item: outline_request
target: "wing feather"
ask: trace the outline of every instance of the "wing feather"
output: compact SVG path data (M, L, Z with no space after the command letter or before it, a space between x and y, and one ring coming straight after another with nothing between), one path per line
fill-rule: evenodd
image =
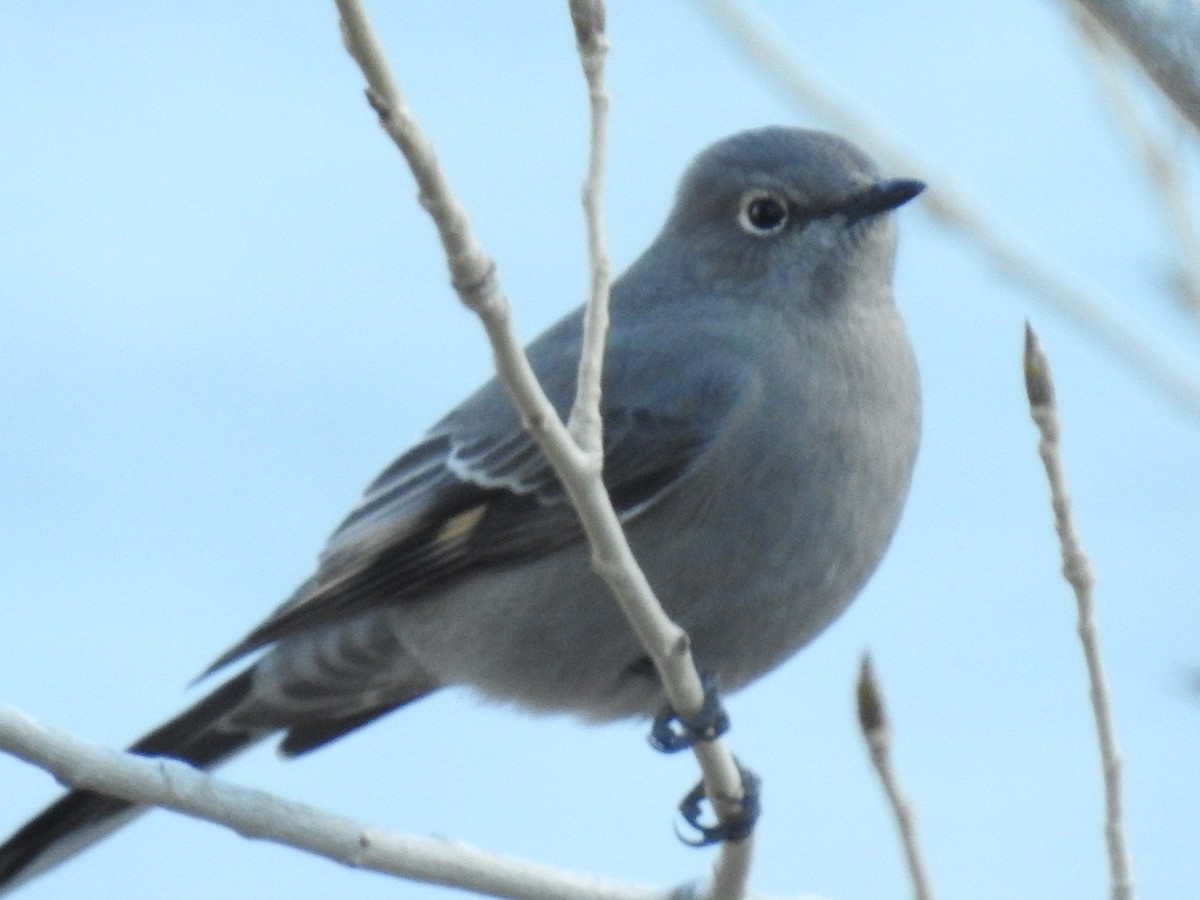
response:
M320 558L317 572L265 621L216 661L209 672L274 641L384 604L404 602L468 574L542 555L583 538L581 526L555 474L517 418L499 384L493 380L428 432L425 438L385 469L369 486L361 501L334 532ZM619 515L627 522L668 493L703 455L746 392L729 375L730 367L692 356L668 377L676 390L667 398L646 391L640 406L605 406L605 482ZM540 375L559 411L565 410L573 390L573 371L543 358ZM606 398L623 393L605 391Z

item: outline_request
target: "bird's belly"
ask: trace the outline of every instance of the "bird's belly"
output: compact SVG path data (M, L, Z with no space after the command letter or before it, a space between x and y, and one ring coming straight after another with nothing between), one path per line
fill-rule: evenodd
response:
M698 668L716 675L723 689L736 690L773 668L814 637L844 609L876 564L896 522L893 515L882 523L858 521L854 485L840 479L819 489L771 481L770 496L750 505L760 513L751 523L744 518L746 484L685 501L685 506L648 511L628 529L632 546L667 613L689 632ZM665 702L658 679L613 596L592 569L588 550L574 546L517 567L480 573L424 601L402 604L389 612L390 624L408 652L441 683L469 685L488 697L538 710L574 712L594 721L655 713Z

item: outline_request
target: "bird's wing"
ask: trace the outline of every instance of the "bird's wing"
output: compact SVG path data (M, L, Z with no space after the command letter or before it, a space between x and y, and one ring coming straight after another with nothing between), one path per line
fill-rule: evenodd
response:
M315 575L249 635L217 660L210 672L252 651L287 636L345 618L369 608L421 596L435 586L472 572L538 557L582 538L582 528L556 475L517 418L504 391L494 380L433 428L424 439L388 467L367 489L360 503L332 534ZM604 406L605 483L619 515L626 522L664 496L711 446L742 393L715 361L696 356L675 367L631 406L609 401ZM556 380L553 367L542 380L560 413L567 405L575 376Z

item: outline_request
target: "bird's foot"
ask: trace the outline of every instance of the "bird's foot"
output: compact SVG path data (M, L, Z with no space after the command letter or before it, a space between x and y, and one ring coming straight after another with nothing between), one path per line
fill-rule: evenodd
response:
M735 813L710 825L701 824L702 804L707 797L703 781L697 784L680 803L679 810L683 818L699 835L695 838L690 838L676 832L681 841L693 847L702 847L721 842L745 840L751 835L761 811L761 779L751 771L743 766L737 763L741 779L743 792L738 809Z
M729 730L730 719L721 701L714 675L707 674L702 677L704 701L700 710L694 716L684 717L668 707L655 717L648 740L658 752L674 753L691 748L698 742L713 741Z

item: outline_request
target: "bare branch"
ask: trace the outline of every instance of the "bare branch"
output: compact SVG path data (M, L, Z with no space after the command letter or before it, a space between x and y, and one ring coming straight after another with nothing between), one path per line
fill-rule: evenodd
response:
M921 206L943 225L969 239L999 273L1021 285L1036 300L1075 323L1084 332L1195 418L1200 418L1200 381L1169 360L1166 350L1137 334L1131 326L1118 320L1108 310L1114 307L1058 272L1035 251L1006 236L962 191L951 187L952 179L897 147L880 126L839 99L815 80L762 22L730 0L696 0L719 23L724 33L796 101L814 112L867 149L891 170L921 177L931 185L920 198Z
M1133 56L1180 112L1195 128L1200 129L1200 56L1196 53L1200 46L1200 7L1189 0L1166 2L1159 0L1078 0Z
M515 900L674 900L697 894L685 886L671 891L629 884L549 867L540 864L479 849L458 841L401 834L368 826L257 790L237 786L198 771L176 760L147 758L92 746L41 724L13 708L0 706L0 749L48 771L63 783L146 805L159 806L225 826L242 835L296 848L353 867Z
M1056 531L1060 540L1063 574L1075 594L1077 610L1077 629L1086 663L1091 701L1102 763L1106 813L1105 832L1107 842L1113 900L1133 900L1133 886L1130 857L1125 841L1122 806L1121 767L1106 679L1102 663L1092 595L1094 577L1075 530L1058 450L1059 428L1053 385L1047 361L1032 329L1027 322L1025 336L1024 365L1026 388L1032 417L1040 432L1039 451L1048 477Z
M692 659L688 635L666 616L628 545L604 485L599 460L578 445L539 386L510 321L507 301L499 289L494 265L471 235L465 213L451 194L432 149L403 100L365 14L357 0L337 0L347 50L362 69L368 84L367 95L385 131L401 150L419 186L421 202L437 224L455 287L463 303L479 315L493 349L497 370L532 436L555 470L578 513L592 548L594 568L610 587L643 646L654 661L671 707L684 717L694 716L704 705L704 689ZM743 791L740 772L724 741L699 742L694 749L715 812L723 822L739 814ZM586 53L592 55L599 40L585 35L604 19L598 0L580 6L581 14L575 17L577 41L583 29ZM734 851L748 854L751 840L744 840ZM603 329L593 326L593 332L603 336ZM593 169L603 162L593 158Z
M643 576L631 571L633 560L621 535L618 522L595 471L588 472L588 460L566 430L533 374L507 313L508 301L499 290L494 263L483 252L470 232L466 215L451 193L431 148L393 83L375 37L359 4L353 0L336 0L342 16L349 51L362 68L369 85L367 93L384 129L402 152L421 190L420 199L438 228L456 289L463 303L480 316L492 346L499 375L513 397L525 423L568 490L596 547L598 569L606 579L619 586L619 597L653 596ZM638 614L634 620L654 638L655 649L663 656L681 655L677 647L687 638L660 613ZM695 708L699 709L701 689L697 678Z
M858 720L873 764L878 775L897 824L912 884L914 900L931 900L932 894L917 841L914 817L911 806L901 792L891 764L890 752L891 732L882 697L869 656L864 654L856 687Z

